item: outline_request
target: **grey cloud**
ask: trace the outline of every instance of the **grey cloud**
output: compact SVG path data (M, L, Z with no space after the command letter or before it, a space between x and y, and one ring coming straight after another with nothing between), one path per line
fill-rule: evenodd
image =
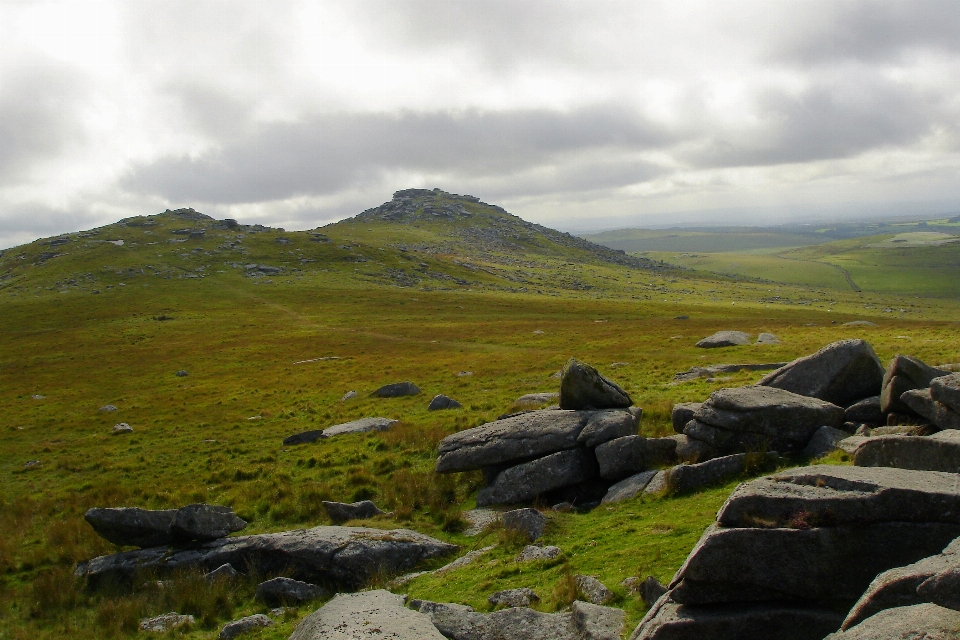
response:
M76 106L86 92L78 71L45 61L35 61L31 64L11 66L0 76L0 161L0 185L15 184L39 161L54 157L70 144L83 140L84 136L78 125Z
M135 168L125 180L126 188L171 198L213 202L256 202L312 194L330 194L353 186L377 184L388 171L424 171L477 177L508 175L551 163L562 155L594 149L652 149L670 142L670 134L626 110L612 106L569 112L542 111L374 114L342 114L313 118L302 122L261 125L255 132L200 159L169 158Z

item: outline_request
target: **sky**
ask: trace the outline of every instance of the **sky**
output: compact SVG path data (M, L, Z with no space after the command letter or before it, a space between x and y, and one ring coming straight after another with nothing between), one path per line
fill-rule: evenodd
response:
M420 187L474 195L533 222L576 232L624 227L681 224L773 224L804 219L960 212L960 1L790 1L434 0L260 1L156 0L0 0L0 248L178 207L291 230L317 227L381 204L397 189Z

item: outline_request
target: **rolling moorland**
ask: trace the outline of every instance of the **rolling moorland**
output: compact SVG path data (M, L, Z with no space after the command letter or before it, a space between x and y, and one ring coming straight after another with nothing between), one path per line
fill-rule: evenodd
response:
M658 253L630 255L529 223L474 198L410 189L379 208L313 231L293 232L218 221L188 209L130 218L105 227L38 241L0 253L0 619L0 638L98 638L135 636L140 618L176 610L197 616L197 625L176 631L177 638L212 638L225 621L267 609L252 598L256 577L211 589L198 574L185 573L161 590L145 576L136 590L89 590L72 575L77 562L120 549L98 537L81 516L89 507L130 506L159 509L197 502L230 505L255 534L331 523L320 501L370 499L392 513L364 522L365 526L414 529L470 550L497 544L485 562L445 574L422 576L395 590L415 598L461 602L486 612L489 592L531 586L541 595L540 610L559 610L576 597L573 573L593 574L614 590L630 631L645 611L641 599L616 586L629 575L669 580L737 482L687 496L644 497L586 512L553 513L543 542L563 548L560 559L521 566L512 560L523 543L502 529L466 538L459 513L474 506L481 474L435 475L436 444L446 435L493 420L524 394L558 390L554 375L571 355L596 366L643 406L642 435L667 435L673 403L702 400L714 389L753 383L762 371L674 384L674 373L711 363L788 361L842 338L865 338L884 361L905 352L934 365L959 361L955 244L902 246L894 232L747 255L796 265L782 273L765 264L732 268L720 258ZM400 419L391 430L284 447L284 436L368 416ZM781 344L741 346L706 352L693 346L699 339L721 329L775 333ZM313 606L289 611L254 638L285 638ZM424 390L417 396L382 400L368 395L383 384L407 380ZM428 413L429 399L440 392L459 400L463 409ZM129 423L134 433L113 436L112 426ZM854 320L870 320L874 326L844 326Z

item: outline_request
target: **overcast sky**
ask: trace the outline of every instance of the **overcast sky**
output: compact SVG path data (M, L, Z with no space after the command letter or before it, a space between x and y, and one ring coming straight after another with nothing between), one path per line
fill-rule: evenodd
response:
M211 215L296 229L312 228L381 204L398 188L425 187L472 194L534 222L572 231L681 222L733 223L960 209L960 2L677 1L363 0L308 2L226 0L35 1L0 0L0 248L169 208L190 207Z

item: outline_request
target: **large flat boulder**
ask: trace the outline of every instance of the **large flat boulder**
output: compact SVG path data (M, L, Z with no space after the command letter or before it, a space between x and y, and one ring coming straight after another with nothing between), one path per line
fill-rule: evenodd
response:
M356 640L360 638L381 638L385 640L445 640L428 616L404 607L402 597L384 590L348 594L338 594L319 609L301 620L289 640Z
M860 467L894 467L906 469L960 473L960 431L946 430L930 436L880 436L867 438L858 444L854 456L854 464Z
M323 430L323 437L328 438L333 436L374 431L386 431L399 422L398 420L379 417L369 417L360 419L353 421L332 426Z
M404 382L392 383L383 386L374 391L371 395L372 397L389 398L417 395L421 392L418 386L411 382L406 381Z
M960 635L960 612L931 604L921 604L882 611L854 627L827 636L824 640L956 640Z
M737 487L717 514L717 522L724 527L769 527L808 526L872 524L881 522L938 523L960 524L960 487L954 474L879 467L817 465L790 469L752 480Z
M573 602L569 612L544 613L525 607L514 607L486 614L475 612L469 606L424 601L415 603L420 613L428 616L443 636L452 640L619 640L625 616L623 610L577 601Z
M820 640L827 634L838 629L843 615L827 608L811 607L780 603L763 604L749 603L722 607L681 605L665 597L658 600L630 636L630 640L750 640L770 639L781 640Z
M950 373L925 364L915 357L904 355L897 355L892 359L885 372L882 382L880 397L881 409L884 414L891 413L910 413L909 409L900 399L903 393L915 389L924 389L930 387L932 380Z
M647 438L637 435L630 435L606 442L596 447L595 453L599 466L599 473L602 478L610 480L619 480L648 469L670 464L676 461L677 440L670 438Z
M675 432L682 433L685 426L695 415L696 411L700 409L702 403L698 402L684 402L673 405L671 417Z
M608 410L598 411L589 416L585 425L578 438L579 443L587 447L595 447L611 440L637 434L642 411L637 407L635 411L621 410Z
M712 393L696 412L684 429L684 435L705 442L721 453L737 453L747 450L756 450L765 445L782 452L801 451L816 431L823 426L839 427L843 421L844 409L825 401L773 387L749 386L748 387L721 389Z
M177 509L159 510L149 510L138 508L125 507L121 508L90 508L83 517L101 537L112 543L123 546L153 547L172 543L173 539L170 528L176 515Z
M579 448L557 452L532 461L509 468L499 473L491 484L479 491L476 499L477 505L481 507L496 504L508 504L530 501L547 492L589 480L597 475L597 464L593 455L587 449Z
M844 630L854 626L883 610L929 602L932 600L927 594L921 595L920 587L939 574L960 568L960 541L955 540L939 554L928 557L908 565L887 570L876 577L848 614L840 628Z
M719 348L723 347L747 345L751 344L751 334L740 331L723 330L715 333L697 342L695 346L701 348Z
M590 409L629 408L633 403L628 394L615 383L601 375L594 367L571 358L563 367L561 374L559 405L561 409L571 409L575 410Z
M436 472L459 472L529 460L566 449L572 449L578 446L577 440L591 414L586 412L559 410L541 410L519 414L456 433L446 437L439 443L439 455L436 465Z
M170 531L176 541L209 541L224 537L234 532L242 530L247 526L247 522L235 515L231 507L203 504L191 504L178 509L171 525Z
M870 525L849 525L803 529L779 528L726 528L715 525L709 527L671 583L671 599L682 604L707 604L752 601L825 601L854 602L876 576L887 569L911 563L938 552L960 533L960 524L883 522Z
M880 394L884 375L884 368L870 345L863 340L850 339L831 343L814 354L800 358L763 377L757 384L786 390L801 395L820 399L844 407L863 399Z
M381 530L358 527L319 526L315 528L220 539L183 548L156 547L98 557L79 564L74 574L96 583L106 580L120 581L131 578L139 570L153 570L160 574L168 574L193 567L209 571L226 564L265 574L282 574L295 579L316 584L327 584L350 589L358 588L379 573L396 574L406 571L422 561L452 553L458 547L416 532L404 529Z
M666 489L678 493L687 493L696 491L718 483L728 481L746 472L752 465L758 468L769 468L776 465L778 457L774 451L763 455L751 454L734 454L711 459L701 463L675 466L662 472L664 476L662 481L663 485L661 490Z

